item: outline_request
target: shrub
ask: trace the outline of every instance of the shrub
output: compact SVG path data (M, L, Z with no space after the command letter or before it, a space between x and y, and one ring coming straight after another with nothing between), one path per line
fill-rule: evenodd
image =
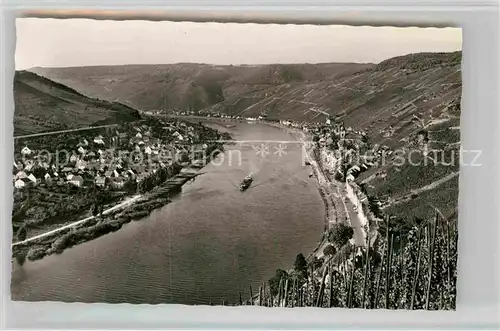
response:
M37 260L43 258L46 254L46 248L44 247L38 247L40 248L32 247L34 248L30 248L27 255L27 258L32 261Z
M269 282L270 291L272 296L274 296L278 294L280 281L283 279L283 281L287 279L288 278L288 274L285 270L279 269L276 272L275 276L270 279Z

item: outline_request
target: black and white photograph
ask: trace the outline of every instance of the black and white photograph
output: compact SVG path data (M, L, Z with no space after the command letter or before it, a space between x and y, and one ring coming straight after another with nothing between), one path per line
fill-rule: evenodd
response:
M128 19L51 18L19 16L16 20L14 95L14 162L12 166L12 253L11 296L14 301L235 306L346 308L414 310L456 310L457 289L459 169L477 163L481 152L461 148L460 122L462 89L462 29L456 28L200 22Z

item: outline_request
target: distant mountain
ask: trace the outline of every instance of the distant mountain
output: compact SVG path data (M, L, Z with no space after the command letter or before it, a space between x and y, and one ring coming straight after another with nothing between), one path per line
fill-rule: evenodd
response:
M28 71L17 71L14 78L14 98L15 102L14 125L14 134L16 135L71 128L75 128L90 125L101 125L135 120L141 117L136 110L122 104L89 98L71 88Z
M348 75L375 66L371 64L352 64L346 63L310 64L235 66L228 66L201 64L179 63L181 64L148 65L100 66L60 68L32 68L31 71L71 87L89 96L110 100L117 100L140 110L169 109L179 109L200 110L222 102L261 91L275 88L284 84L303 84L324 81L331 81L338 77Z

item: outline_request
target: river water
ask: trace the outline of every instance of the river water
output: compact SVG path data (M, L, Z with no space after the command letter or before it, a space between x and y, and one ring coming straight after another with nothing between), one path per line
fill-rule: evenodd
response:
M196 178L194 182L184 185L180 194L169 204L155 211L145 219L127 224L121 230L65 250L62 254L49 256L41 260L13 266L11 290L13 300L44 301L130 303L142 303L221 304L222 300L237 304L240 290L244 299L249 297L250 285L256 295L261 283L273 276L277 268L291 268L298 253L308 254L318 245L324 225L324 206L317 190L314 178L309 178L310 168L302 164L302 148L286 132L261 124L233 123L235 127L225 128L236 140L245 142L227 146L226 151L201 171L206 173ZM254 184L245 192L240 192L236 186L250 172L254 172ZM274 141L262 149L262 141ZM221 128L217 123L210 123L213 127Z

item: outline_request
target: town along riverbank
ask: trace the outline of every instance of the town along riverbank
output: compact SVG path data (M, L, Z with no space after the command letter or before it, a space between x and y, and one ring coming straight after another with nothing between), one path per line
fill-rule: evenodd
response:
M153 211L169 203L171 197L179 193L183 185L201 174L200 169L214 157L224 150L223 142L210 142L206 147L203 158L194 159L190 162L184 162L185 167L176 162L165 168L158 170L158 178L165 177L165 181L152 188L148 187L155 184L142 185L142 190L146 192L127 197L116 205L105 210L101 206L101 212L81 220L21 241L12 245L12 256L22 265L27 258L32 261L40 259L48 255L62 253L65 249L91 240L112 232L118 231L124 225L132 221L143 219ZM231 138L226 134L221 135L226 139Z

